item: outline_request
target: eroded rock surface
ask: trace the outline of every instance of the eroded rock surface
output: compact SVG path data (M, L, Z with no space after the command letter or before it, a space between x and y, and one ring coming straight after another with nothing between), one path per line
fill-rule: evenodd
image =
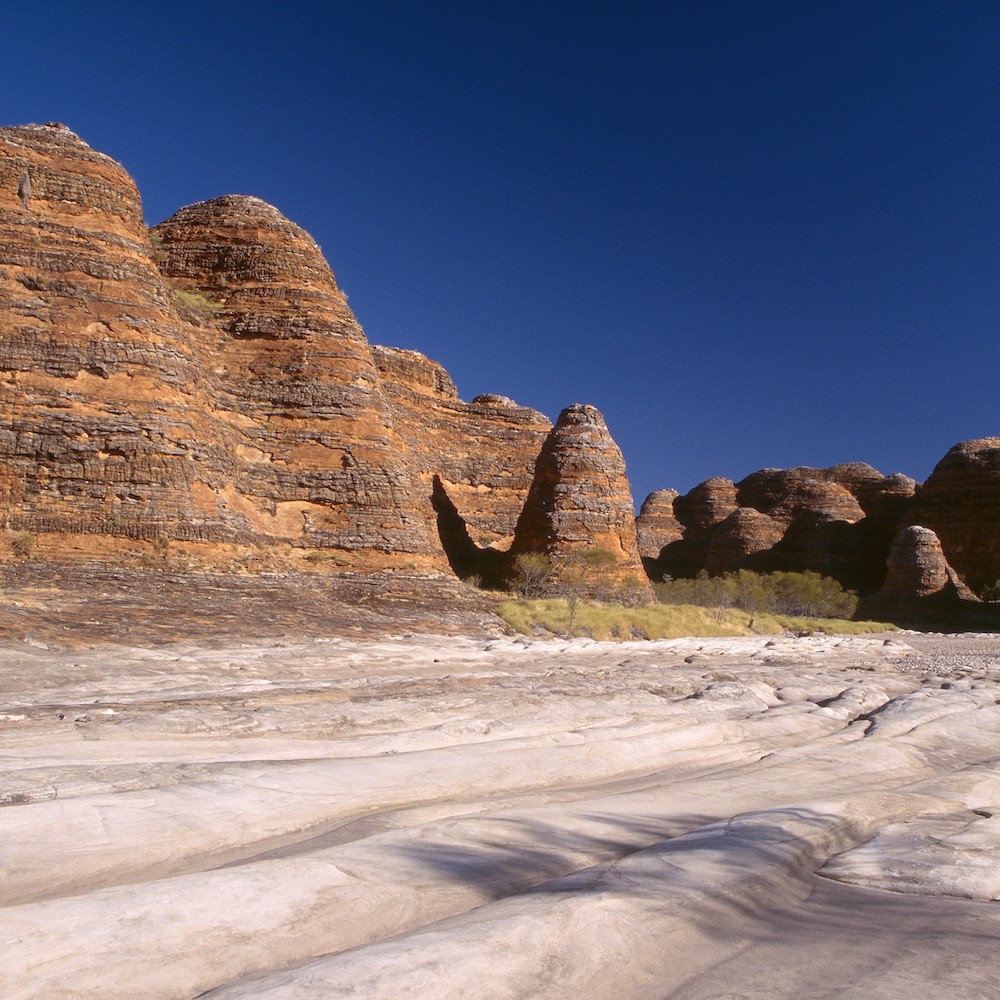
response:
M610 435L602 415L592 406L576 404L563 410L541 449L529 494L516 528L512 553L543 552L549 555L558 570L581 552L598 550L608 554L613 563L613 576L620 581L631 579L647 594L648 586L637 549L634 507L621 452Z
M6 528L0 554L17 557L15 534L27 535L37 558L160 562L167 552L190 568L255 568L273 561L296 571L456 573L499 580L551 425L543 415L492 393L463 403L444 369L415 352L370 347L315 240L271 205L250 196L228 196L188 206L147 233L136 187L123 168L60 125L0 128L0 406L9 420L0 430L0 512ZM592 544L613 544L634 561L634 536L617 509L574 526L574 539L593 526ZM605 430L592 441L601 452L578 467L605 475L605 450L617 451ZM590 486L577 474L579 495L611 495L601 480Z
M878 588L884 576L884 559L893 534L909 515L917 483L902 475L885 476L862 462L823 468L763 469L734 484L729 479L713 478L673 501L673 508L683 527L682 537L667 540L659 553L648 561L652 575L694 576L702 568L713 574L745 569L763 572L813 570L836 578L845 586L869 593Z
M862 991L872 999L990 996L998 973L995 863L1000 776L994 763L1000 727L998 640L904 637L699 639L617 644L460 639L306 640L288 636L267 641L73 649L8 643L0 660L0 717L6 753L0 765L0 922L4 945L4 995L13 999L66 994L120 998L389 996L463 998L583 996L602 1000L749 995L810 1000Z
M529 493L539 452L552 424L544 415L500 395L484 394L467 403L459 399L454 385L443 368L416 352L383 347L372 347L399 433L404 437L411 466L418 480L419 490L449 559L459 575L496 575L500 566L499 554L510 549L516 525Z
M1000 438L981 438L960 443L953 447L938 464L920 491L915 505L914 521L933 530L938 536L948 561L975 592L1000 580Z
M858 613L886 616L894 620L901 617L910 619L919 618L922 613L946 613L950 607L957 608L963 602L975 602L979 599L970 591L947 561L940 541L933 530L914 524L900 530L893 541L887 560L887 574L883 586L877 593L866 599Z

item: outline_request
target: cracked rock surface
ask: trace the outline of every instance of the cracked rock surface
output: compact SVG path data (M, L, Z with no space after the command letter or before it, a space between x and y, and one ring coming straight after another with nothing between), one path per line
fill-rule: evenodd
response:
M312 637L127 646L6 642L0 656L0 919L4 997L547 998L982 997L992 995L998 973L1000 804L1000 637L901 636L699 639L620 644L402 635L374 640Z

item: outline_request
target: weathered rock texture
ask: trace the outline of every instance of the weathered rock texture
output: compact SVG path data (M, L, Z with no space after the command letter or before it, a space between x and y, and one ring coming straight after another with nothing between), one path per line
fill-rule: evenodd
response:
M919 493L914 510L914 520L932 529L938 536L948 561L972 589L978 590L1000 579L1000 438L981 438L960 443L953 447L937 465Z
M683 530L679 538L664 533L661 549L654 554L647 535L646 565L651 576L692 576L702 569L714 574L745 568L763 572L815 570L839 579L845 585L868 593L878 588L884 575L884 558L893 534L906 519L917 484L900 474L887 477L861 462L820 469L801 467L788 470L764 469L735 484L723 478L710 479L673 501L673 510Z
M640 581L644 592L648 590L637 548L634 507L621 452L613 440L600 413L592 406L575 404L562 411L555 426L543 444L526 504L517 524L512 553L544 551L551 557L558 572L582 552L600 550L610 554L614 561L612 576L619 581L631 580Z
M400 435L405 439L411 466L428 510L433 510L437 534L453 568L461 576L478 575L494 582L503 569L500 554L510 549L516 525L531 487L536 459L552 425L544 415L500 395L479 395L468 404L459 399L453 382L444 369L417 352L376 346L371 349Z
M887 559L887 573L882 589L865 600L859 612L869 617L878 616L891 619L919 616L921 612L935 611L944 612L964 601L977 601L976 597L963 582L947 560L938 536L930 529L916 524L900 529L893 541Z
M678 491L671 489L657 490L648 496L643 503L636 521L638 551L643 560L651 559L655 560L664 546L683 538L683 527L674 514L674 502L679 495Z
M189 327L180 319L171 293L153 259L135 186L123 169L59 125L0 129L0 329L0 402L6 419L0 434L0 502L7 527L38 532L201 538L226 526L196 502L196 484L204 471L223 462L231 444L225 423L215 420ZM31 196L24 209L17 192L25 170L31 178Z
M9 540L20 531L49 556L143 555L173 547L214 566L229 561L290 564L362 572L389 570L499 574L536 475L536 462L552 426L543 415L495 394L462 402L445 370L415 352L370 347L315 240L273 207L253 197L229 196L189 206L147 232L136 187L123 168L60 125L0 129L0 386L0 510ZM564 493L587 512L588 497L601 497L609 512L560 517L548 526L556 545L608 544L635 561L635 538L624 512L630 502L619 455L597 414L602 433L578 438L578 450L592 442L600 454L575 463ZM609 452L617 454L614 497L604 479Z
M259 199L231 196L186 207L153 230L163 271L195 304L206 301L205 360L210 360L220 400L242 431L241 466L232 470L234 490L255 529L273 533L287 532L311 546L342 551L372 550L394 555L423 556L433 551L424 510L367 342L317 245L306 233Z

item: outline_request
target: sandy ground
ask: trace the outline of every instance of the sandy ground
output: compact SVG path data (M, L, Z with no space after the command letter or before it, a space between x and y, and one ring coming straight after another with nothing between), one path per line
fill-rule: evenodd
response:
M37 641L7 642L0 653L0 996L7 998L509 998L743 1000L770 998L977 998L997 996L1000 961L1000 637L903 636L696 640L612 644L402 636L375 641L320 638L65 649Z

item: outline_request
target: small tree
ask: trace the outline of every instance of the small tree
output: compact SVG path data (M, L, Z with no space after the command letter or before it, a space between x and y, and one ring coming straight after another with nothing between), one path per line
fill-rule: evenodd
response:
M547 588L553 573L553 566L549 557L542 553L524 553L516 557L514 564L514 579L517 590L523 597L532 598L540 596Z
M577 610L582 599L587 596L600 600L607 599L613 588L617 560L613 552L600 548L580 548L567 553L560 562L558 570L559 587L566 601L569 620L569 632L573 635Z

